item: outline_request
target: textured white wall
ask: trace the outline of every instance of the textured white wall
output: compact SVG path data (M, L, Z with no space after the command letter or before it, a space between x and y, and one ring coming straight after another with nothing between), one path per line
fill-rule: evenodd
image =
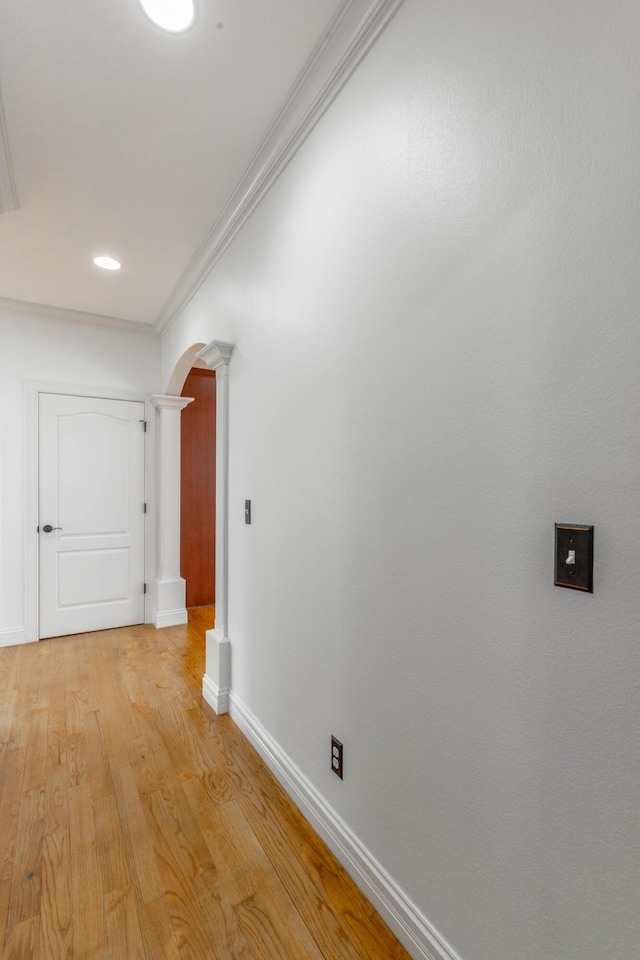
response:
M45 381L49 383L95 386L150 394L159 388L159 341L152 336L109 329L0 310L0 641L3 632L21 630L25 627L24 595L25 591L24 510L25 474L24 452L25 380Z
M639 418L640 6L630 0L525 4L495 0L407 0L399 13L163 343L164 382L189 344L215 338L237 342L231 366L230 634L234 690L464 960L636 959L640 942L639 645L640 442ZM587 596L552 585L553 521L595 523L595 594ZM346 743L344 784L327 769L331 732ZM253 525L242 524L245 497L253 498Z

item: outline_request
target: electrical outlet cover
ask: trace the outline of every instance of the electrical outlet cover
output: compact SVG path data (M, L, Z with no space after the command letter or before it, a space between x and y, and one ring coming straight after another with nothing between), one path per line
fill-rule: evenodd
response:
M341 779L343 779L343 745L335 736L331 736L331 767L333 772Z

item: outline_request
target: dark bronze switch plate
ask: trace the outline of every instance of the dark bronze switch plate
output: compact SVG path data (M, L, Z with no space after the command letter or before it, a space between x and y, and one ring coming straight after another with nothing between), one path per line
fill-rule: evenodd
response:
M561 586L593 593L593 555L594 527L589 525L555 524L555 585Z

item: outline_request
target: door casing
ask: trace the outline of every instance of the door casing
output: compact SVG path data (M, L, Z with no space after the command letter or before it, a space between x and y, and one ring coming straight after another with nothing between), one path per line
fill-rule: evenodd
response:
M153 588L156 577L155 548L156 540L155 507L155 450L154 409L149 398L136 393L92 386L38 381L25 381L25 547L25 629L27 642L39 640L39 573L38 494L38 402L40 393L54 393L72 396L98 397L108 399L144 402L147 427L145 435L145 500L148 505L145 529L145 579L147 586L145 597L145 622L152 622Z

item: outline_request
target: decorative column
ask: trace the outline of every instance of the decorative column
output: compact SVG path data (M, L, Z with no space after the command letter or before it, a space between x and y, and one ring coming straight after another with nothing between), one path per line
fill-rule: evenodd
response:
M228 713L231 676L231 652L228 634L228 541L229 507L228 475L229 469L229 366L234 344L218 341L213 341L198 353L197 358L203 360L208 367L216 371L216 517L215 614L214 629L206 632L206 663L203 681L203 697L217 714Z
M153 622L157 628L187 623L186 596L186 584L180 573L180 438L181 410L193 400L177 396L153 395L151 399L157 411L156 420L156 526L157 548L157 579L155 583Z

